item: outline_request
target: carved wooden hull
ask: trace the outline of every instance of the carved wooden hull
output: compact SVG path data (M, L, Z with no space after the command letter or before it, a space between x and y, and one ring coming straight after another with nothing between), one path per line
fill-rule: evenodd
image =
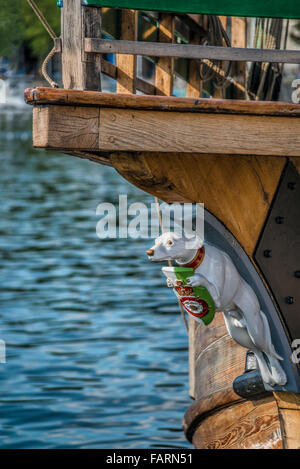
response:
M223 223L244 250L260 277L270 299L277 295L269 289L268 282L255 259L255 253L262 249L259 241L287 168L292 166L296 172L300 170L300 106L293 104L170 98L165 97L122 95L64 90L37 89L26 91L26 101L34 105L34 146L52 149L113 166L124 178L141 189L167 202L203 202L207 210ZM195 400L184 416L184 428L187 436L196 448L300 448L300 400L297 388L299 374L295 366L292 371L295 384L292 392L276 392L249 399L238 396L232 389L233 380L244 372L246 351L231 339L226 330L222 314L218 313L214 321L207 327L190 320L189 336L190 358L190 394ZM274 307L277 312L280 326L287 342L292 335L285 320L285 311L280 311L274 299ZM296 304L300 304L299 289L294 287ZM291 349L286 347L287 360ZM291 391L288 386L284 391Z

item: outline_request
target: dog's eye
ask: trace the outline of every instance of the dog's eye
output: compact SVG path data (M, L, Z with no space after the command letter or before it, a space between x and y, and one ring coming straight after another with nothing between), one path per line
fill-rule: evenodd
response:
M173 244L172 240L168 240L167 243L168 246L172 246Z

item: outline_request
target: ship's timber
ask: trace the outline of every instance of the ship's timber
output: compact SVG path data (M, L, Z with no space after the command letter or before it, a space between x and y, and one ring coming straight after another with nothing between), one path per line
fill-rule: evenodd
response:
M300 105L274 102L255 102L106 93L88 91L36 88L25 92L25 100L34 107L33 142L35 147L55 150L113 166L120 174L137 187L167 202L203 202L207 210L223 223L241 245L258 272L262 276L254 257L256 247L287 165L291 164L300 172ZM233 391L232 384L235 378L243 373L246 351L229 337L221 314L217 314L215 320L207 327L189 320L190 395L196 400L184 417L184 428L187 436L196 448L300 448L300 402L298 393L276 392L250 399L241 398Z

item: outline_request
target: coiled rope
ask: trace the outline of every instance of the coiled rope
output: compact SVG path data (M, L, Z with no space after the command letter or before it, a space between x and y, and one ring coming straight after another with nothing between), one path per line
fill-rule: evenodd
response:
M55 33L51 27L43 14L38 7L34 1L35 0L27 0L28 3L31 7L42 24L50 36L53 40L54 43L56 39L57 39L57 37ZM53 88L58 88L59 86L49 75L47 71L47 66L49 62L56 52L55 46L55 44L49 53L44 60L42 65L41 68L41 74L50 85Z

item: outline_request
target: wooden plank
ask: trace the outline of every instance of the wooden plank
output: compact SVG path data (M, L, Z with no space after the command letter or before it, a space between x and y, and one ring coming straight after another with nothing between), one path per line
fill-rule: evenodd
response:
M194 112L220 114L228 114L272 116L300 117L300 104L287 103L283 102L268 102L229 100L219 100L203 98L199 99L161 96L149 96L94 92L88 91L69 90L48 88L29 88L24 92L25 100L28 104L45 104L78 105L96 107L100 106L105 107L127 109L136 109L166 111Z
M155 70L155 80L156 94L162 95L172 96L173 86L174 64L174 59L169 57L160 57L157 62ZM163 45L168 43L172 44L174 40L174 16L163 13L159 15L159 40ZM148 53L143 55L149 55Z
M55 106L47 107L35 107L33 114L33 146L38 147L57 149L62 149L74 151L79 150L89 150L87 151L99 150L99 108L86 108L67 106L69 107Z
M128 54L122 55L117 54L116 58L117 74L117 93L130 93L134 94L136 91L136 74L137 56ZM122 10L121 23L121 40L136 41L137 39L138 29L137 25L138 17L138 12L135 10Z
M276 403L272 397L254 401L249 401L238 403L233 406L223 409L204 419L199 426L193 436L193 444L198 449L282 449L282 440L279 420Z
M187 58L196 59L209 59L214 60L260 62L287 63L300 64L300 52L296 50L260 49L208 46L199 46L187 44L176 44L124 41L110 40L91 38L85 38L85 51L89 53L107 53L130 54L146 56Z
M201 96L202 88L202 83L200 79L199 62L195 60L190 60L188 67L189 67L188 74L189 74L186 89L186 96L189 97L197 98ZM195 33L191 32L191 38L190 43L196 45L201 43L201 37L199 33Z
M202 155L197 154L145 153L122 153L112 153L110 157L113 165L122 176L137 187L167 202L203 202L207 210L219 218L238 240L248 254L252 255L261 231L285 164L286 159L279 157L260 156Z
M246 41L246 34L247 22L246 18L231 17L231 43L232 47L244 48L247 46ZM234 77L236 81L244 87L246 86L246 68L247 64L244 62L235 62L232 66L232 71L231 73ZM237 87L232 87L232 97L236 99L246 99L245 92Z
M102 150L117 151L135 151L201 153L248 155L300 156L300 120L291 118L264 116L246 116L218 114L195 114L175 112L170 113L157 111L129 110L123 109L116 110L107 108L100 110L101 118L101 139L100 144Z
M88 54L84 52L82 54L82 64L84 83L84 90L97 90L101 91L101 56L98 54ZM82 10L82 42L85 37L95 37L100 38L102 37L101 22L101 11L97 8L88 7L84 7Z
M277 403L279 414L283 439L283 445L285 449L300 449L300 434L299 430L300 426L300 394L279 392L275 392L274 395Z
M61 9L62 13L62 78L64 88L86 90L86 89L101 90L101 83L100 79L101 67L101 59L95 54L90 55L85 53L83 40L86 35L101 38L101 13L100 8L84 7L76 0L65 0L63 9Z
M235 404L238 402L243 402L246 400L235 394L232 387L227 389L215 392L215 393L195 401L187 410L184 416L183 421L183 426L184 432L188 440L192 443L193 436L196 430L198 425L208 416L218 411L219 410ZM199 376L198 379L202 379Z
M231 390L233 380L244 372L245 362L246 350L240 346L230 337L226 328L222 313L216 313L214 321L208 326L198 323L195 332L195 398L199 400L212 395L220 391Z

